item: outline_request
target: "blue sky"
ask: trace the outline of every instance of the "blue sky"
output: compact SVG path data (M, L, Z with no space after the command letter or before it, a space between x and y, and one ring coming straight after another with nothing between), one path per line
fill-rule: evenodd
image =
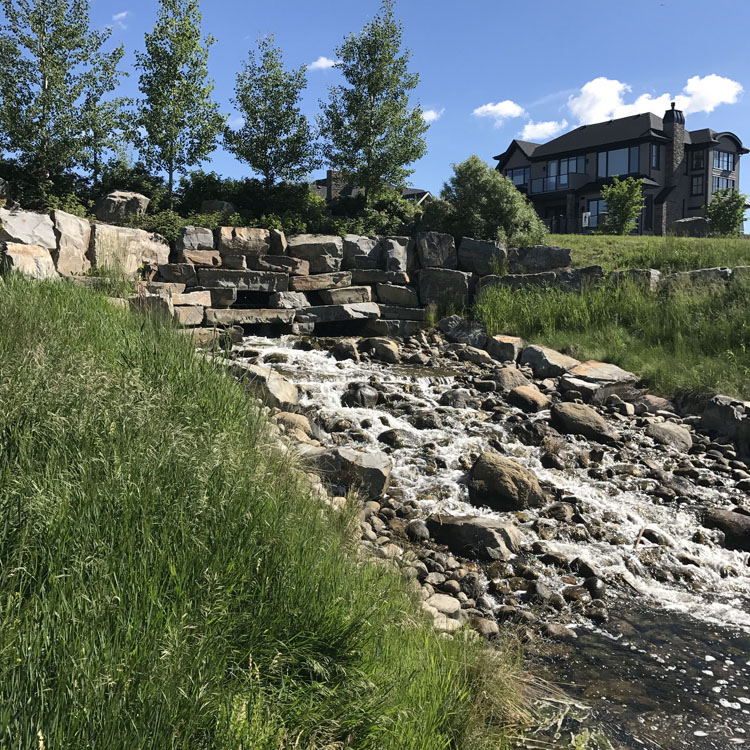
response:
M454 164L476 153L490 163L516 136L542 142L580 124L652 109L661 114L675 96L686 112L688 129L707 127L734 132L748 145L750 138L750 68L743 30L750 28L750 3L745 0L713 0L709 6L695 0L581 0L573 4L562 0L396 0L396 15L403 20L404 43L412 52L411 68L421 74L416 98L432 119L426 156L416 164L412 184L438 193ZM320 61L308 70L308 87L302 108L312 119L329 86L340 80L340 74L325 62L335 60L335 49L347 33L356 32L378 11L379 0L202 0L203 27L218 40L211 51L210 68L216 87L215 95L227 115L236 115L230 104L236 72L259 37L273 32L289 67ZM112 25L114 40L126 46L126 67L131 68L135 50L143 47L143 34L153 26L158 4L155 0L93 0L91 14L94 26ZM204 167L228 176L249 175L248 168L220 149ZM741 189L750 193L750 162L746 162ZM123 93L136 95L137 75L126 81Z

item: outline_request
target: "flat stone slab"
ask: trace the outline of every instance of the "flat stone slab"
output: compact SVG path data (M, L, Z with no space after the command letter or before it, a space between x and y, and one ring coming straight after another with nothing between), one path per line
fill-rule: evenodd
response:
M486 348L489 354L495 359L499 361L516 361L526 345L523 339L519 337L506 335L497 335L487 339Z
M172 301L175 306L194 306L211 307L212 301L211 291L206 290L204 291L194 291L186 293L172 293Z
M571 369L581 364L578 360L546 347L534 345L526 346L521 355L520 364L530 366L535 376L541 378L561 376Z
M415 307L407 307L395 305L391 305L379 304L380 318L386 320L403 320L423 322L426 320L426 309Z
M367 322L363 331L363 335L380 336L395 338L406 338L415 335L423 328L422 322L406 320L394 320L374 319Z
M58 247L52 220L48 214L0 208L0 241L22 244L40 247L50 250L54 250Z
M317 306L297 311L296 322L303 323L322 323L372 319L377 319L380 314L378 305L374 303L356 303L354 304Z
M320 295L321 300L327 305L333 305L350 304L371 302L371 288L366 286L350 286L345 288L321 290Z
M287 255L308 261L310 265L310 272L316 274L340 271L344 255L344 243L341 237L333 235L302 234L287 237Z
M208 325L228 326L239 325L280 324L290 324L294 322L296 310L291 309L207 309L205 318Z
M356 269L351 271L351 283L358 285L390 284L403 286L409 284L410 280L408 273L404 272L373 269Z
M307 276L299 276L291 278L289 282L289 290L302 292L315 291L338 288L348 287L352 285L352 272L340 272L324 274L318 274Z
M615 385L633 385L639 380L638 376L613 364L590 360L569 369L561 382L564 389L569 389L566 384L574 380L577 386L582 382L596 388Z
M377 283L376 290L378 301L383 304L404 306L407 307L417 307L419 303L417 291L409 287L389 284L385 284Z
M472 559L508 561L513 554L520 550L521 538L517 527L499 520L485 517L436 515L426 518L426 524L432 537L440 544L446 544L452 552Z
M181 306L174 307L173 314L175 322L180 326L185 327L197 327L202 326L204 319L204 307L198 306Z
M273 292L280 291L287 291L289 284L289 276L285 273L265 271L228 270L220 268L198 268L197 273L199 284L204 287L228 287L243 291Z
M251 270L287 272L291 275L300 276L307 276L310 272L310 265L308 261L288 256L278 255L267 255L263 256L245 256L246 267Z

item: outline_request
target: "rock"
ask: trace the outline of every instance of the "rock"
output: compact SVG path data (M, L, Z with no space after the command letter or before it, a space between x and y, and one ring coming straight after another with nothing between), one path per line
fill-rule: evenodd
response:
M306 234L291 236L287 241L287 252L290 256L306 260L310 263L310 273L317 274L336 272L340 270L343 260L343 239L337 236Z
M192 306L211 307L211 294L209 290L204 291L178 292L172 292L172 301L175 306Z
M371 296L371 288L364 286L352 286L347 288L320 290L320 297L325 305L341 305L361 303L368 303L372 301Z
M422 268L456 269L459 265L454 240L451 235L435 232L417 233L416 242L417 255Z
M330 350L330 354L338 361L350 359L358 362L360 361L360 357L357 345L353 340L339 340Z
M136 276L143 265L152 264L166 265L169 260L170 247L161 237L142 230L96 223L92 228L92 235L88 256L93 268L118 270L128 276Z
M224 289L213 289L209 290L211 301L210 307L217 308L228 308L235 304L237 297L237 290L232 288L226 288Z
M460 603L456 598L443 594L433 594L425 602L428 606L433 608L443 615L450 618L457 619L459 616L461 608Z
M300 276L292 277L289 282L289 286L291 290L300 292L317 291L328 289L348 287L352 284L352 272L337 272L339 273L321 274L310 276Z
M59 210L52 210L51 215L56 242L56 246L52 253L58 273L65 275L72 275L85 274L92 266L87 256L91 234L91 227L88 221Z
M364 351L370 352L372 357L377 360L389 363L398 363L401 359L401 354L399 345L393 339L382 337L375 337L364 340L359 347Z
M659 289L670 292L681 287L690 286L707 286L716 285L721 287L731 280L732 272L730 268L719 267L717 268L708 268L674 273L663 276L659 285Z
M269 303L271 307L281 309L303 309L309 307L309 302L304 293L298 292L274 292L269 299Z
M607 444L612 442L613 437L604 418L593 409L583 404L562 402L554 404L551 409L551 424L561 431L570 434L578 435Z
M392 272L405 272L409 271L408 252L410 240L408 237L389 236L381 239L382 252L385 269Z
M237 361L231 361L228 366L233 375L239 379L247 382L257 389L265 402L273 408L277 408L283 411L290 411L299 402L299 392L297 387L292 383L265 366L254 365Z
M530 471L513 460L505 458L493 450L487 450L477 460L470 471L469 494L471 504L479 506L487 506L494 510L503 511L521 510L542 505L544 501L544 496L536 476Z
M356 269L351 272L351 283L358 285L366 285L371 286L378 284L409 285L410 281L409 274L404 272L388 271L376 269Z
M288 245L285 234L283 231L276 229L269 229L270 250L271 254L278 256L283 256L286 254Z
M529 365L537 378L548 378L562 375L568 370L580 364L578 360L546 347L533 345L524 347L520 360L520 365Z
M750 552L750 516L731 511L712 508L705 511L702 521L704 526L722 531L724 535L724 544L727 548L746 552Z
M181 227L176 244L176 249L180 257L183 259L186 253L215 253L214 242L214 234L210 229L192 226Z
M377 284L376 288L377 298L379 302L383 304L396 305L415 308L419 305L418 295L415 290L410 287L386 284Z
M180 306L174 308L173 317L178 326L185 327L197 327L202 325L204 321L204 314L205 308L198 306Z
M500 632L498 624L493 620L477 617L472 617L469 621L469 626L481 636L481 637L492 640L498 637Z
M557 640L573 640L577 638L575 631L560 623L551 622L545 624L542 630L543 635L546 637Z
M414 542L423 542L428 540L430 535L427 525L420 519L411 519L406 526L406 534L408 538Z
M487 339L485 346L488 352L493 359L503 362L508 361L516 362L526 345L522 338L513 336L501 335L497 335Z
M35 279L43 280L59 278L49 249L40 246L20 244L9 242L0 242L0 275L14 271Z
M24 244L43 248L50 251L57 250L57 242L52 219L46 214L0 208L0 241L16 244Z
M656 442L663 445L671 447L678 451L683 452L689 451L693 444L691 433L686 427L669 422L652 423L645 429L645 434Z
M237 326L270 324L275 325L287 325L294 322L296 311L292 309L243 309L231 308L229 309L207 309L205 316L206 324L220 326Z
M257 271L229 270L221 268L197 268L197 278L201 286L209 288L234 288L240 291L270 292L287 291L289 284L289 276L284 273L265 271Z
M425 309L420 307L405 307L390 305L379 304L380 318L385 320L402 321L408 321L425 322L427 317Z
M528 273L543 272L561 268L565 268L571 266L571 250L554 246L542 245L512 249L509 254L509 260L510 268L513 273Z
M750 401L743 401L724 396L718 395L708 400L704 405L701 417L701 429L714 436L725 438L734 441L740 455L750 456Z
M710 228L709 223L705 217L688 217L687 218L679 219L673 222L672 227L672 231L676 237L708 237L710 234Z
M313 432L312 427L308 419L304 415L288 412L280 412L274 416L274 420L290 430L298 430L309 437L313 437Z
M384 453L380 451L362 452L347 448L339 448L329 452L329 466L332 470L334 479L356 489L365 499L376 499L382 496L387 490L389 485L392 465L390 458Z
M521 538L517 527L494 519L483 517L440 515L434 515L427 518L426 524L431 536L439 544L445 544L453 553L467 558L485 561L508 560L520 550Z
M221 255L244 255L259 256L267 254L270 250L270 233L267 229L243 227L220 227L216 233L216 246Z
M379 392L367 384L359 383L350 383L346 392L341 396L342 405L347 407L356 408L373 408L377 405L379 398Z
M158 275L164 282L171 283L178 283L188 287L196 286L198 281L196 271L192 264L183 264L163 264L158 266ZM236 289L233 290L236 296Z
M300 323L311 323L315 324L369 319L379 317L379 309L375 303L356 303L354 304L331 305L311 307L298 311L296 315L296 321Z
M526 412L531 413L541 411L550 407L551 401L546 395L540 392L536 386L532 385L516 387L508 393L507 400L513 405Z
M132 312L137 313L141 313L170 319L174 317L174 308L171 299L162 295L146 295L138 294L129 298L129 305Z
M461 239L458 251L458 268L463 271L467 271L480 276L484 276L497 273L506 262L508 255L506 249L495 242L478 240L465 237Z
M521 371L514 366L510 366L500 368L493 373L491 377L497 385L497 390L504 392L510 391L518 387L528 386L532 384Z
M397 429L391 429L383 432L378 435L377 441L394 449L406 448L415 442L411 433L405 430Z
M611 395L625 392L638 382L638 376L622 369L616 365L590 360L570 368L563 376L560 381L560 387L561 391L577 390L583 395L585 400L601 402Z
M309 262L283 255L275 255L269 254L261 256L235 256L227 255L223 256L223 265L229 268L231 261L236 260L244 261L246 267L253 270L285 272L295 276L307 276L309 273ZM240 264L240 268L245 267Z
M455 345L462 347L456 351L461 361L467 361L476 364L491 367L496 363L485 350L476 347L461 345Z
M231 347L232 344L240 342L244 335L243 329L239 328L224 329L222 330L214 328L192 328L183 330L180 332L190 336L196 346L200 348L207 348L215 345L222 348Z
M228 215L236 212L236 205L228 201L218 200L204 200L201 204L201 214L207 214L218 213Z
M378 269L381 263L382 253L381 243L377 237L372 237L347 234L343 239L343 261L341 267L344 270L361 269Z
M98 201L95 212L98 220L105 223L115 223L124 221L131 217L138 217L144 215L150 203L150 199L144 195L133 192L121 191L114 191Z
M458 315L452 315L439 321L437 325L438 329L444 334L447 340L453 343L464 344L478 348L484 348L487 341L487 333L485 328L480 322L468 320Z
M371 319L365 325L362 331L363 335L371 336L397 338L406 338L417 335L422 327L422 323L418 321L404 320L393 320Z
M658 290L662 275L661 272L655 269L626 269L628 270L610 272L608 279L613 285L620 285L626 282L633 284L639 289L650 292L654 292Z

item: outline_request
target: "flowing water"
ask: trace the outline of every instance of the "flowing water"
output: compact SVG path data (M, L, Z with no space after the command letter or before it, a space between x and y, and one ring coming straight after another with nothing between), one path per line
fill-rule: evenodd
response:
M710 543L711 532L704 532L703 540L692 541L700 527L695 503L660 504L644 491L655 482L631 472L594 480L585 469L549 470L540 465L540 448L519 442L504 421L491 421L485 412L439 406L439 397L461 377L461 365L440 370L373 363L337 362L324 351L295 349L295 340L248 337L241 347L259 352L259 362L270 354L274 369L301 387L301 405L323 426L346 420L348 427L335 433L336 443L363 450L383 448L377 436L389 428L409 432L408 446L392 450L392 482L405 499L415 500L422 512L501 516L469 505L465 477L472 457L491 444L535 472L543 482L577 498L579 512L611 532L581 541L549 540L546 548L571 558L579 556L596 566L609 585L607 600L610 620L598 626L583 618L573 625L579 637L573 642L536 641L530 648L535 669L562 685L573 696L589 706L616 748L714 749L750 746L750 557ZM372 409L343 407L340 398L351 382L378 382L396 408L380 405ZM730 507L740 496L724 476L722 488L700 486L701 504ZM669 457L640 436L641 429L624 425L625 436L637 441L638 456L663 464ZM441 413L443 426L438 429L414 429L405 412ZM528 545L539 539L532 527L538 511L528 511L522 517L521 532ZM644 540L635 550L634 543L643 527L657 528L665 540L660 546ZM553 568L545 568L546 582L557 592L566 585ZM605 455L601 467L615 467L614 459ZM545 412L524 419L545 419Z

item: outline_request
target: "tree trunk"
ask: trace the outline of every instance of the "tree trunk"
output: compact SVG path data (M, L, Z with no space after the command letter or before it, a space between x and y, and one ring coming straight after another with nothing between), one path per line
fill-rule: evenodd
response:
M170 164L168 172L168 194L170 210L174 210L174 198L173 194L174 174L174 167Z

